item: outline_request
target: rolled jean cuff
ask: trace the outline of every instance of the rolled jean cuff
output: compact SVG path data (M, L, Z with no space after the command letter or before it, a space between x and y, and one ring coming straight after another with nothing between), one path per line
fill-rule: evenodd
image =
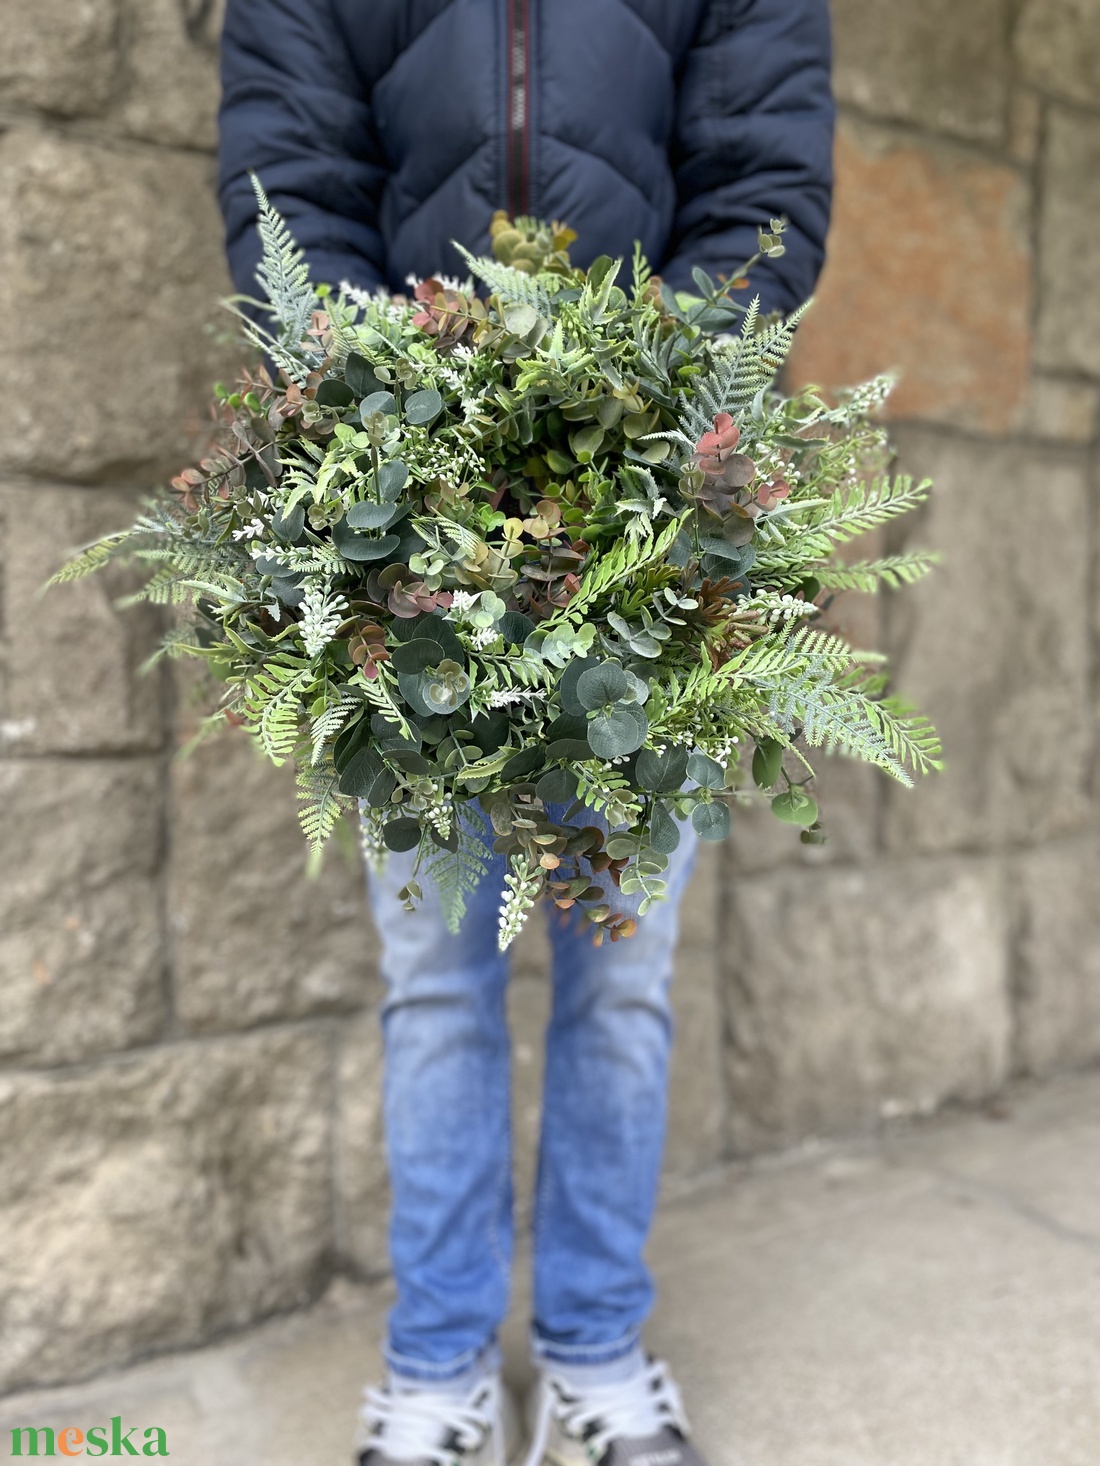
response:
M640 1344L642 1331L640 1325L636 1325L618 1339L608 1343L594 1344L563 1344L543 1338L533 1329L531 1335L531 1354L535 1365L554 1363L569 1366L603 1365L614 1362L637 1351Z
M494 1341L479 1349L470 1349L450 1360L438 1362L419 1360L402 1355L387 1345L384 1349L384 1357L391 1379L399 1385L428 1386L435 1384L454 1384L468 1377L471 1388L485 1375L495 1372L501 1368L501 1354L498 1344Z

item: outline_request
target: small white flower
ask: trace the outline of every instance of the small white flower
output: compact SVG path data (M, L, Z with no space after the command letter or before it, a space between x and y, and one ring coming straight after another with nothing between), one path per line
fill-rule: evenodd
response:
M254 518L249 524L238 530L232 532L233 541L253 540L261 536L266 532L267 527L259 518ZM252 553L255 554L255 546Z

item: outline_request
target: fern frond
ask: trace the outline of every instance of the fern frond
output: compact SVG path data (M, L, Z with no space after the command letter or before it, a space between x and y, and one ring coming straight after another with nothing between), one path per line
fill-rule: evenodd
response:
M257 174L251 174L252 182L259 208L257 226L262 248L262 258L255 275L270 303L271 313L279 328L275 336L282 347L295 347L302 341L317 303L317 297L310 280L310 271L303 252L296 244L283 217L271 204Z
M559 289L565 282L558 277L546 275L532 276L488 257L477 257L456 241L455 247L466 262L471 273L487 285L492 293L500 297L503 302L529 305L543 317L551 314L550 292Z
M906 554L900 554L847 565L830 565L815 569L815 577L822 586L829 589L874 592L881 583L892 590L915 583L926 576L939 563L940 557L932 552L919 551Z
M126 529L103 537L81 548L46 582L46 586L72 582L94 573L119 554L134 535L133 529Z

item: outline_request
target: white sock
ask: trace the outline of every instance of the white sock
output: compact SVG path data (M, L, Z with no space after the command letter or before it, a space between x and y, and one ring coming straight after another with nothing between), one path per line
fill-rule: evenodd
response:
M647 1357L642 1345L638 1343L630 1352L613 1360L596 1363L563 1363L557 1360L544 1360L541 1367L556 1377L572 1392L582 1397L591 1387L622 1383L640 1374L646 1367Z

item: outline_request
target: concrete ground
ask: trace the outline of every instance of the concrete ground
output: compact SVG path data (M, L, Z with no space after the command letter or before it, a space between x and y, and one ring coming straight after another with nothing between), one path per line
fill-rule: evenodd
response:
M984 1113L954 1113L880 1136L730 1169L691 1192L667 1199L654 1236L652 1257L662 1290L649 1344L674 1362L700 1444L714 1466L1095 1466L1100 1460L1100 1074L1093 1072L1018 1090ZM0 1400L0 1459L8 1456L13 1425L90 1426L121 1414L125 1427L162 1426L177 1466L349 1466L348 1441L361 1384L377 1368L376 1342L389 1290L338 1284L311 1312L277 1320L218 1346L153 1362L75 1387ZM525 1383L521 1298L507 1341L510 1377Z

